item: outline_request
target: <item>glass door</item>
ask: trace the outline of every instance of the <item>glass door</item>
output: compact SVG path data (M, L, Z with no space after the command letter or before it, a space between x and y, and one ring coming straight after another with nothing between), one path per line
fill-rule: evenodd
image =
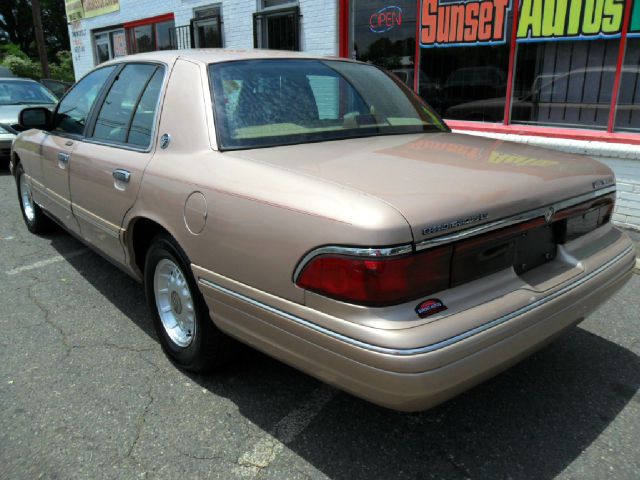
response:
M195 45L196 48L222 48L220 21L220 17L216 16L207 18L196 20L195 19L193 24Z
M99 64L109 60L114 57L113 56L109 34L110 33L104 33L95 35L94 40L95 48L96 64Z

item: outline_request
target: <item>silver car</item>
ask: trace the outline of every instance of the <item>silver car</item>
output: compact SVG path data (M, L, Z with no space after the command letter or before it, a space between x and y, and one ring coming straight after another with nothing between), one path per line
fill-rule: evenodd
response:
M40 106L53 109L57 101L57 97L41 84L31 79L15 78L9 78L0 78L0 163L7 164L10 157L11 146L14 139L19 130L18 121L18 116L21 110L27 107L34 106Z

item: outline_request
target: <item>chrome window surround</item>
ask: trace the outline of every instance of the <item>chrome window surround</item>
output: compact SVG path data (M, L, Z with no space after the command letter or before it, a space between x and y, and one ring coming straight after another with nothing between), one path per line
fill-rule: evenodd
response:
M439 342L416 348L397 349L373 345L339 333L279 309L263 303L254 299L216 284L203 278L198 279L200 284L237 299L268 312L274 314L345 343L378 353L396 356L409 356L430 353L453 345L492 328L500 325L527 313L552 301L589 281L612 266L633 250L634 246L629 246L622 252L590 273L544 297L502 316Z
M616 192L616 185L604 188L600 189L549 205L481 225L465 229L452 233L433 237L419 242L414 245L410 244L394 247L373 248L328 246L320 247L311 251L305 255L295 268L293 276L294 283L298 281L299 276L308 263L317 256L330 254L361 257L388 257L397 256L424 250L441 245L458 241L477 235L531 220L544 216L548 209L552 207L556 213L560 211L601 196Z
M115 65L117 69L122 65L122 69L128 65L135 64L146 64L155 65L163 69L163 76L162 85L155 106L150 142L147 147L143 147L121 142L113 142L97 139L91 136L83 135L81 140L87 143L127 150L142 153L148 153L153 150L156 143L157 135L159 127L161 106L164 101L164 96L169 83L168 80L171 68L167 63L160 61L122 61L116 60L105 65ZM94 118L92 110L91 125L86 125L94 129L99 109L94 104L95 114ZM104 97L100 103L100 109L113 83L111 81ZM142 95L145 93L143 89Z

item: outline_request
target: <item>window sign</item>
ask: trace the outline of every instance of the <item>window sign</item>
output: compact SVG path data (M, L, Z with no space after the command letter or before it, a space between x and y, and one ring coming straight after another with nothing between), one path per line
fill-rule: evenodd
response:
M517 41L522 42L547 41L554 40L586 40L600 38L615 38L620 36L624 16L625 0L585 0L579 1L557 0L553 1L535 0L522 0L517 32Z
M467 1L423 0L422 8L421 33L420 43L423 48L486 45L504 44L506 42L507 16L511 8L511 0Z
M640 0L635 0L631 18L629 32L629 36L640 36Z
M65 0L65 5L67 20L70 22L76 21L82 19L84 16L84 12L82 2L81 0Z
M119 57L127 55L126 36L123 30L117 32L113 32L112 35L113 49L114 57Z
M402 25L402 18L403 12L401 7L397 6L386 6L371 15L369 21L369 27L372 33L384 33L396 27Z
M120 11L119 0L65 0L65 7L68 21L72 21L99 16L105 14Z
M619 38L621 34L626 8L631 8L631 2L624 0L520 0L516 39L517 43L580 40L589 40L607 38ZM492 45L506 43L507 17L512 8L513 0L422 0L420 43L422 48ZM640 1L636 1L632 11L629 32L629 36L640 36Z

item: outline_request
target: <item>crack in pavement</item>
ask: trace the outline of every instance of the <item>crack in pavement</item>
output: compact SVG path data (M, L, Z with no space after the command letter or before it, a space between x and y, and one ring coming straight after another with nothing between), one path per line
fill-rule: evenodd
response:
M120 345L112 344L114 343L104 342L105 343L89 344L75 345L71 345L71 349L76 350L84 349L101 348L113 349L125 352L136 353L136 354L154 351L155 349L154 347L144 348L139 348Z
M29 276L33 281L33 283L27 286L27 298L43 313L43 320L57 332L66 350L64 357L69 357L73 347L69 342L66 332L55 322L50 318L51 312L47 306L38 299L34 291L41 281L38 277L30 275Z
M141 437L144 426L146 422L146 417L150 410L151 406L154 402L154 398L152 394L152 386L150 386L146 393L149 399L137 421L137 427L136 434L125 456L126 459L130 459L135 458L134 453L133 453Z

